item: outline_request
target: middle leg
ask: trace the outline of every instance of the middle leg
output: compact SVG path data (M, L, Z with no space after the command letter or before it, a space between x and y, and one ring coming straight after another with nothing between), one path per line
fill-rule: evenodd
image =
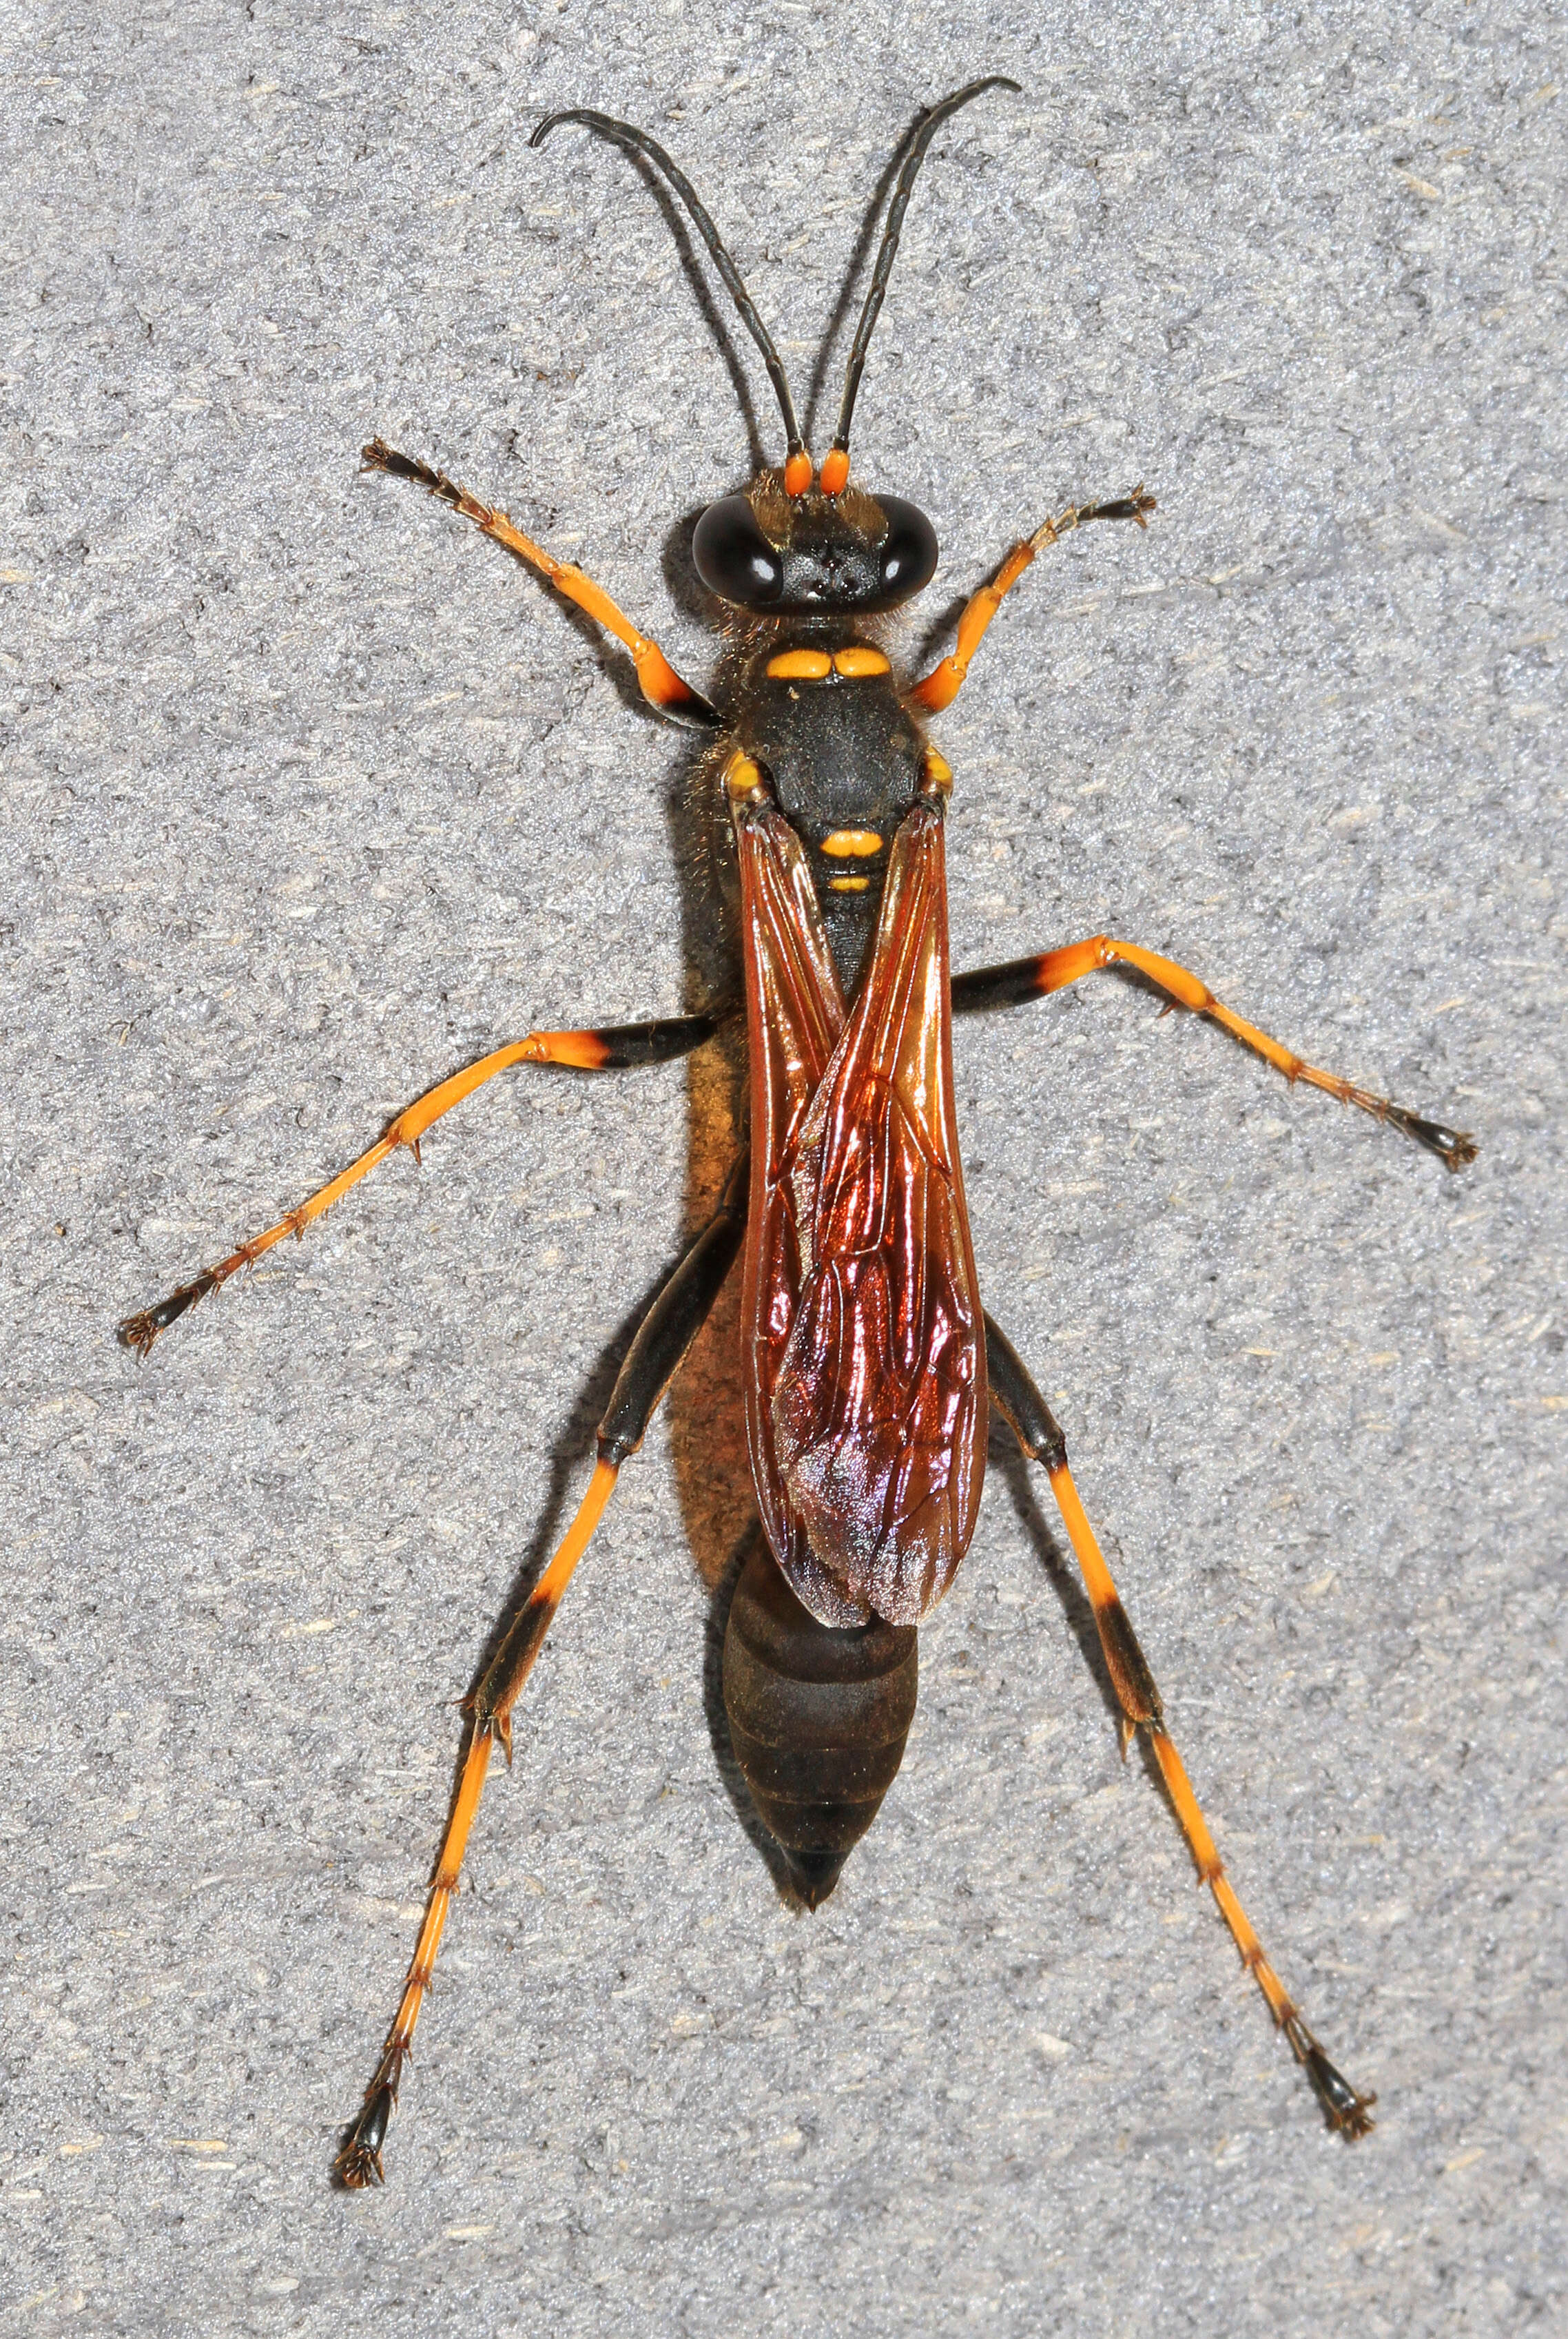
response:
M1103 1653L1123 1717L1123 1746L1142 1727L1198 1869L1199 1880L1209 1888L1238 1947L1244 1967L1252 1974L1335 2129L1350 2138L1367 2133L1375 2095L1359 2093L1333 2065L1312 2034L1268 1960L1226 1872L1164 1719L1160 1696L1084 1510L1068 1466L1065 1436L1011 1345L988 1315L985 1318L988 1375L991 1396L1013 1431L1025 1456L1044 1466L1090 1595Z
M156 1304L128 1318L118 1327L118 1339L144 1359L157 1337L200 1300L220 1290L229 1278L291 1235L296 1239L389 1156L405 1147L419 1161L421 1140L434 1122L497 1075L521 1063L546 1064L596 1071L626 1069L664 1063L691 1051L714 1035L722 1018L711 1013L594 1030L535 1031L494 1051L447 1079L399 1113L376 1144L280 1220Z
M1065 987L1099 970L1121 966L1134 969L1165 993L1168 1002L1209 1018L1295 1084L1298 1080L1380 1120L1438 1155L1450 1170L1458 1170L1476 1158L1472 1136L1434 1122L1311 1063L1223 1005L1202 980L1173 961L1134 944L1100 933L1061 949L957 975L952 981L952 1009L955 1014L981 1012L1019 1004Z

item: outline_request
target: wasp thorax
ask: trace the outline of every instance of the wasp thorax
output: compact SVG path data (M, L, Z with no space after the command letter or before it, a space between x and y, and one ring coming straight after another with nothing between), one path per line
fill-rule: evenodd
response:
M723 1688L734 1751L759 1814L787 1856L795 1884L813 1909L831 1893L848 1853L868 1829L899 1769L916 1704L918 1677L917 1631L873 1618L866 1626L840 1630L822 1624L801 1604L759 1536L740 1575L729 1613L723 1659Z

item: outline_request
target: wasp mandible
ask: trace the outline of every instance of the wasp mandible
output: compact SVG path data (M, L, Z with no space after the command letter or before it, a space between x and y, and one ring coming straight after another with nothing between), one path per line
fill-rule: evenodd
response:
M784 425L785 459L705 508L692 538L695 568L726 616L734 652L713 699L686 681L598 586L439 471L375 439L362 452L365 468L415 483L468 519L626 646L651 706L708 736L704 770L726 809L739 878L738 952L748 1059L749 1139L717 1206L642 1317L597 1431L597 1462L576 1517L469 1700L466 1753L419 1941L380 2061L336 2166L350 2187L382 2179L382 2149L493 1750L510 1752L513 1707L623 1468L741 1253L745 1419L762 1534L735 1588L724 1646L724 1693L736 1759L806 1904L823 1900L896 1774L915 1706L917 1628L950 1587L975 1532L992 1405L1047 1475L1090 1596L1126 1743L1142 1730L1203 1881L1335 2129L1352 2138L1367 2131L1371 2103L1327 2058L1276 1973L1227 1875L1167 1725L1159 1694L1075 1488L1062 1431L1012 1347L981 1306L966 1212L952 1077L952 1018L1035 1001L1102 968L1131 969L1175 1004L1210 1018L1273 1068L1386 1122L1457 1170L1474 1156L1473 1140L1313 1066L1223 1005L1199 979L1165 957L1106 934L952 978L949 962L943 821L953 776L926 727L954 699L1001 603L1040 552L1089 522L1147 522L1156 499L1143 489L1047 518L964 606L952 652L919 678L903 672L885 618L928 586L939 562L935 529L917 506L853 479L848 457L856 397L915 181L937 130L982 93L1019 85L994 74L952 93L921 115L907 136L846 374L834 440L819 470L806 448L782 361L708 212L670 155L645 132L589 109L551 114L529 143L573 123L649 165L685 206L764 363ZM599 1030L534 1031L450 1077L398 1115L374 1147L274 1226L119 1329L143 1357L162 1330L288 1235L298 1236L370 1170L498 1073L528 1063L603 1071L669 1063L711 1040L737 1006L723 998L708 1012Z

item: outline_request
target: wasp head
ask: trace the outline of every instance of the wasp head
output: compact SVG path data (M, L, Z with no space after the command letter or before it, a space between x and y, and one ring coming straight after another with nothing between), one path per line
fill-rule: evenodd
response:
M852 484L831 495L814 487L794 496L786 491L781 471L761 472L749 492L725 497L707 507L697 524L693 543L693 560L704 586L730 605L764 616L867 614L894 607L924 589L937 566L938 544L931 521L913 503L892 496L873 497Z

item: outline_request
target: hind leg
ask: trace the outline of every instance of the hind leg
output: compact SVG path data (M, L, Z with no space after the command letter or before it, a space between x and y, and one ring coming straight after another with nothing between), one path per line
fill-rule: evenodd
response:
M1013 1430L1025 1455L1044 1466L1088 1590L1107 1667L1123 1715L1124 1741L1142 1728L1196 1864L1200 1882L1209 1888L1242 1958L1310 2081L1330 2124L1346 2137L1359 2137L1371 2127L1370 2108L1376 2097L1356 2090L1325 2055L1269 1961L1226 1872L1164 1718L1161 1699L1068 1469L1066 1438L1011 1346L988 1316L986 1321L988 1374L991 1396Z

